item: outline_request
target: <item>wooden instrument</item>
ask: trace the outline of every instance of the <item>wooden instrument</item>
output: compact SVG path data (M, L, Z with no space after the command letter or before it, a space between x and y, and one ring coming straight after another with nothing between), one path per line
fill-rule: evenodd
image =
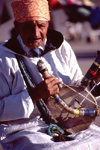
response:
M84 116L72 114L73 113L68 112L57 103L56 103L54 98L49 97L46 104L47 104L48 109L49 109L53 116L56 120L57 124L64 130L70 133L75 133L85 129L89 127L94 121L96 116ZM68 86L70 87L63 86L60 90L59 95L61 99L65 102L72 108L80 110L88 110L93 109L91 110L97 109L97 105L96 100L91 93L88 92L88 90L85 90L77 86ZM88 94L88 100L89 99L93 102L91 102L86 99L84 99L84 96L86 96L86 98ZM73 88L76 91L74 91L69 88ZM79 95L78 93L82 94L83 96ZM81 103L82 101L82 105Z
M49 97L47 101L46 100L46 104L51 113L53 117L56 121L56 124L62 128L64 130L70 133L75 133L85 129L89 127L94 121L96 116L100 110L98 109L95 97L88 91L88 88L84 88L80 86L81 87L68 85L63 85L63 86L60 90L59 94L57 95L52 96L54 97ZM46 71L48 71L47 69L41 60L40 60L37 65L37 66L39 70L42 74L44 78L44 79L49 77L51 75Z
M46 106L47 106L55 121L55 123L65 131L69 132L70 133L75 133L85 129L89 127L94 121L96 116L99 115L100 115L100 108L98 108L95 97L93 96L87 87L86 88L75 86L67 85L63 85L63 86L60 90L59 95L54 95L53 97L49 97L47 101L46 102ZM34 83L31 81L31 77L29 75L27 71L27 69L22 60L21 56L17 56L18 61L24 78L26 82L28 89L33 88L35 87ZM95 62L91 67L91 70L88 71L85 78L83 78L82 83L86 83L90 82L90 78L93 78L94 74L93 68L94 69L96 66L96 72L98 72L98 68L100 67L99 62L100 62L99 59L100 57L98 57ZM37 65L37 66L39 70L42 74L44 78L44 79L49 77L51 75L48 73L48 69L45 67L46 66L41 64L41 61L39 61ZM40 107L44 106L42 102L41 104L41 100L38 100ZM44 114L46 109L43 108ZM47 119L49 116L50 115L47 115Z

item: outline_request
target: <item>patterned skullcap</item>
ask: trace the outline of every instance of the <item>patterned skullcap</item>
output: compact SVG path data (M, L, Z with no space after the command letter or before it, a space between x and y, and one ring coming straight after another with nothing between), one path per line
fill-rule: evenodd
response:
M20 22L24 22L34 20L46 20L50 21L50 17L49 8L48 1L46 0L16 0L14 1L13 1L11 5L13 10L14 16L16 21Z

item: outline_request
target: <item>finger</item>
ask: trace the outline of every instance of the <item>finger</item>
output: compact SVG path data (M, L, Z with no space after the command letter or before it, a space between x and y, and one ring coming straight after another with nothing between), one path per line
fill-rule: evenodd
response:
M57 84L58 82L58 84L63 82L56 77L51 77L49 81L53 84Z
M54 76L50 76L50 77L46 79L49 83L50 82L56 78Z

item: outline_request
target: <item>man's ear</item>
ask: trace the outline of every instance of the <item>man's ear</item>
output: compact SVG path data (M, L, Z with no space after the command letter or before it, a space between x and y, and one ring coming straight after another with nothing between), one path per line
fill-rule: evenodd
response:
M15 29L17 34L20 34L19 25L20 24L16 21L14 21L14 23Z

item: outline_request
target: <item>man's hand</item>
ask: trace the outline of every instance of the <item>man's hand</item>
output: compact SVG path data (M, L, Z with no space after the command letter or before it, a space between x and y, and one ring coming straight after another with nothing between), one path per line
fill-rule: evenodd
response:
M31 92L31 96L33 100L33 102L34 102L41 98L47 98L54 95L59 93L59 88L57 84L61 84L62 82L57 78L53 76L49 77L48 79L46 79L37 85L36 88L34 88Z

